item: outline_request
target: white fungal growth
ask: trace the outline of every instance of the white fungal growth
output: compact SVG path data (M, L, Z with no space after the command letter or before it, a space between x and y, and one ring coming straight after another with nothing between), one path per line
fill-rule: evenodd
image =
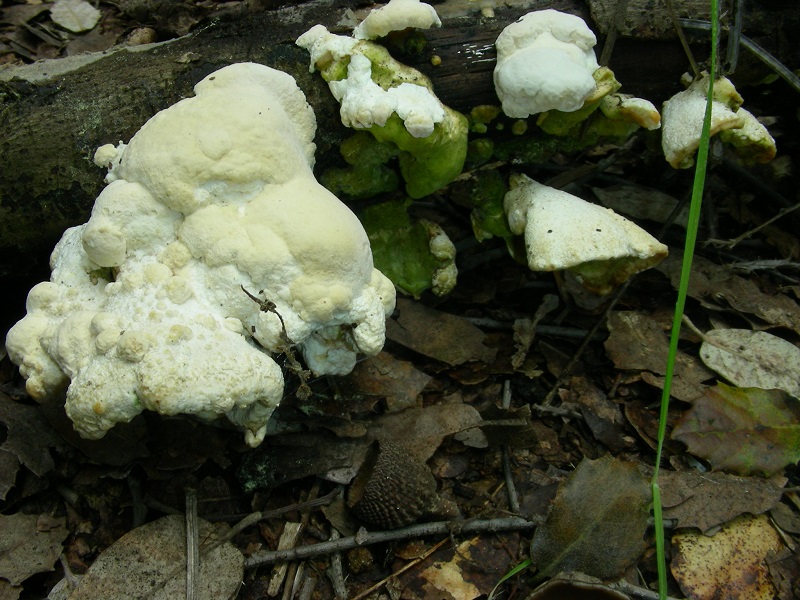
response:
M297 346L314 373L349 373L359 352L374 354L383 346L386 316L394 307L394 287L373 265L368 239L356 216L313 178L315 116L291 76L258 64L242 62L212 73L195 86L196 94L157 114L126 145L102 147L96 161L109 168L109 185L99 194L88 223L67 230L53 252L51 281L36 285L28 295L27 315L10 330L6 343L10 358L19 365L30 395L38 400L53 399L66 387L66 411L80 435L97 439L117 423L128 421L144 410L213 418L223 415L244 430L247 443L255 446L264 438L268 419L283 396L283 374L270 355ZM255 302L245 291L266 302Z
M494 72L495 89L505 114L513 118L522 118L554 109L570 113L582 107L584 101L595 92L595 82L591 74L599 68L593 49L597 39L583 20L576 16L548 9L529 13L504 29L496 40L497 62Z

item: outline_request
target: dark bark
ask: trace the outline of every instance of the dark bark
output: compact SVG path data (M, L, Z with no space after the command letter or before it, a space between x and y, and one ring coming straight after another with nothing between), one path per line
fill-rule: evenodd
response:
M193 85L211 71L236 61L257 61L293 74L318 114L318 164L325 164L325 157L348 132L340 124L336 104L319 76L308 72L308 54L293 43L297 36L318 22L332 27L341 19L345 6L325 0L318 0L298 6L224 18L206 24L191 35L154 47L113 52L76 70L30 82L22 79L0 82L0 165L0 275L7 279L33 272L33 279L47 278L47 257L65 228L86 221L105 174L92 163L93 151L102 144L128 140L152 114L191 94ZM432 77L437 94L446 104L465 112L477 104L496 103L491 77L494 59L493 43L502 28L529 10L552 7L576 13L591 21L587 5L579 0L533 1L496 9L494 18L483 18L472 3L450 0L437 6L445 24L442 29L425 33L429 43L420 56L402 59ZM678 79L687 63L676 40L652 39L652 32L647 32L649 39L619 39L610 64L626 91L659 103L679 89ZM748 32L771 37L763 44L791 65L796 65L798 46L784 43L791 37L784 31L796 21L796 9L774 3L759 7L758 32ZM442 58L441 66L431 66L430 57L435 54ZM770 20L761 14L770 10L781 16ZM744 58L745 71L754 60ZM45 72L54 65L48 62L40 69ZM701 58L706 52L700 44Z

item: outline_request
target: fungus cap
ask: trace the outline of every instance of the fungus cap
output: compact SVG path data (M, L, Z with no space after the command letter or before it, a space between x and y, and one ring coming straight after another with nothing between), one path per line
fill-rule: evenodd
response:
M591 203L565 192L541 184L524 175L513 177L511 190L506 194L504 202L511 231L516 234L524 234L529 267L535 271L572 270L587 288L598 294L605 294L637 272L655 265L667 255L667 247L638 226L608 209Z
M549 9L529 13L505 28L496 40L497 62L494 72L495 91L502 104L504 113L511 118L522 118L554 109L569 112L579 109L595 90L595 82L591 74L599 67L593 49L597 39L583 20L576 16Z
M433 6L418 0L391 0L385 6L370 11L364 20L354 29L353 36L357 39L374 39L388 35L391 31L398 31L408 28L428 29L432 27L441 27L441 21Z
M699 147L706 106L706 99L709 82L707 73L690 84L687 89L675 95L664 103L662 111L662 148L666 159L673 168L690 168L694 163L694 154ZM710 129L710 136L729 129L738 129L744 126L745 118L739 111L742 100L729 80L723 77L714 83Z

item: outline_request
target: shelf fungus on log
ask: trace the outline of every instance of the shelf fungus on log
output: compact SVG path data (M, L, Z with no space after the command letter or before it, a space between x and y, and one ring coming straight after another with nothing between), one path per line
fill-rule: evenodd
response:
M590 310L595 300L599 303L618 286L636 273L656 265L668 254L667 247L641 228L611 210L591 203L565 192L543 185L524 175L513 176L510 191L506 194L504 202L511 231L516 234L524 234L528 264L532 271L564 271L566 283L577 283L568 290L577 303ZM577 297L577 292L581 287L586 296Z
M394 309L395 291L390 281L374 268L367 235L354 213L313 178L315 115L292 76L256 63L236 63L212 73L195 85L195 94L156 114L125 144L103 146L95 158L110 171L87 224L67 229L53 253L51 281L37 284L28 294L27 315L10 330L6 342L10 359L19 366L30 395L38 401L57 401L66 388L66 411L80 435L97 440L118 422L127 422L145 409L167 415L188 414L210 419L223 416L244 430L247 444L258 445L266 434L267 422L283 395L283 376L272 355L298 347L312 372L337 375L351 371L358 353L376 354L385 340L385 317Z

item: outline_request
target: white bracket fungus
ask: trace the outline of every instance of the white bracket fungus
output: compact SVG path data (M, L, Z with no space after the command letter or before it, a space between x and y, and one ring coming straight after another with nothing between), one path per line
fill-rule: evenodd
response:
M775 157L776 151L775 141L764 126L750 113L740 107L743 101L733 85L727 78L722 77L714 82L710 131L711 136L718 134L723 141L731 143L743 158L765 163ZM694 163L694 154L699 146L706 104L706 98L709 82L707 73L690 84L686 90L680 92L664 103L662 114L663 121L662 148L669 164L675 168L690 168Z
M512 177L512 189L505 195L504 204L511 231L516 234L524 234L528 266L535 271L552 271L569 270L588 291L601 296L607 294L635 273L658 264L667 255L668 249L640 227L609 209L591 203L565 192L541 184L524 175Z
M296 40L297 45L308 50L311 55L311 72L318 65L332 60L337 62L349 56L346 77L338 80L329 80L330 91L341 105L340 112L342 123L351 128L368 129L374 125L382 127L394 112L401 118L407 131L415 138L425 138L433 133L435 124L445 121L445 109L441 102L428 87L408 82L393 86L376 84L372 78L373 61L367 56L372 48L369 43L330 33L323 25L316 25Z
M364 20L357 26L353 32L354 37L361 40L374 39L388 35L391 31L399 31L409 28L428 29L432 27L441 27L441 21L433 6L418 0L391 0L388 4L380 8L370 11Z
M291 76L262 65L242 62L212 73L195 86L195 94L152 117L126 145L102 147L95 158L109 168L108 185L98 196L88 223L67 230L53 252L51 281L36 285L28 295L27 314L7 336L8 353L27 380L27 391L37 400L53 399L66 387L66 411L80 435L97 439L118 422L127 422L145 409L168 415L187 413L210 419L222 415L244 429L248 444L257 445L266 434L266 423L284 393L281 371L270 355L298 346L313 372L339 374L351 371L358 353L375 354L384 345L385 317L393 309L395 296L393 285L373 267L368 238L354 214L313 178L315 115ZM269 312L248 296L242 288L275 306Z
M599 68L593 49L597 38L580 17L550 9L528 13L504 29L496 40L497 62L494 72L495 89L505 114L513 118L522 118L554 109L566 112L572 112L582 107L584 103L595 92L595 81L591 75Z
M621 93L612 93L603 97L600 104L600 109L604 115L611 119L624 119L648 130L655 130L661 127L661 116L653 104L648 100Z

